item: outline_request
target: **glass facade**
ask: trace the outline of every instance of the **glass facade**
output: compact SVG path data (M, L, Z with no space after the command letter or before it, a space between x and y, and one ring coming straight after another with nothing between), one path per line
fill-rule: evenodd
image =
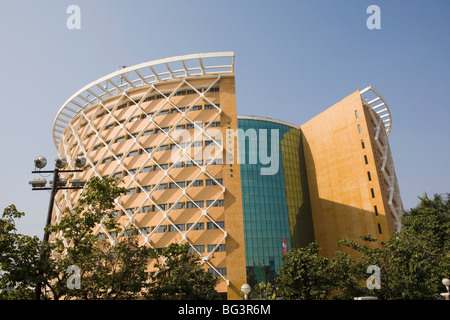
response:
M238 119L240 164L245 246L246 257L247 279L249 286L261 282L269 282L282 266L281 255L290 249L292 244L298 245L296 229L305 227L298 223L296 219L301 208L305 209L302 193L303 186L307 185L306 181L302 185L302 178L307 178L300 175L300 163L304 164L300 147L301 134L299 129L276 122L244 118ZM264 174L263 168L277 167L277 170ZM267 143L259 144L266 139ZM261 146L268 150L260 150ZM266 161L269 157L271 162ZM306 227L312 228L312 225Z

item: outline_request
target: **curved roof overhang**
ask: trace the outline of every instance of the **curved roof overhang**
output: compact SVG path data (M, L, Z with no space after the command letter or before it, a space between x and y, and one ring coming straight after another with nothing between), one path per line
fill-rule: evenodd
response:
M392 119L390 111L388 106L385 100L378 91L371 86L369 86L364 89L360 91L361 98L363 103L369 107L379 116L383 123L386 131L386 134L389 135L392 127Z
M230 51L219 52L201 53L177 56L155 60L123 68L109 74L90 83L79 90L64 103L58 112L55 118L53 128L53 138L55 146L58 149L61 137L66 127L70 122L80 111L104 100L131 89L137 88L161 81L192 76L199 76L211 74L234 74L234 52Z

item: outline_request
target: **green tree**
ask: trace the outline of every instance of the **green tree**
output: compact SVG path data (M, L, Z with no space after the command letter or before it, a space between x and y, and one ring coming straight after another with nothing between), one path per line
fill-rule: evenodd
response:
M189 252L190 245L186 243L182 245L172 244L162 250L161 256L165 258L163 263L155 254L154 257L156 261L154 266L155 268L152 279L147 289L146 296L148 299L167 300L212 300L221 298L215 288L218 282L218 278L205 271L200 264L199 256Z
M380 248L373 249L365 244L357 244L354 240L346 239L339 243L353 249L359 253L353 264L361 270L372 264L378 266L381 271L381 289L372 291L370 295L375 295L381 299L439 299L439 294L443 289L441 282L444 277L448 277L450 265L450 195L443 196L435 194L432 200L425 194L420 200L418 206L406 212L402 218L402 231L394 233L392 237ZM374 241L366 235L363 240Z
M279 294L285 299L294 300L321 300L326 299L333 289L332 264L331 259L319 256L319 246L316 241L303 248L294 248L282 256L284 264L280 270L280 275L275 279L279 289Z

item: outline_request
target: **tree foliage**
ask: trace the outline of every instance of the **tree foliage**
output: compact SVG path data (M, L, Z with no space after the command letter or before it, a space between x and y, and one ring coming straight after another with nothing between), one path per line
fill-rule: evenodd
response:
M162 250L162 255L164 258L164 262L155 256L156 261L154 266L156 270L153 274L152 280L147 288L146 297L150 299L189 300L214 300L220 298L218 292L214 289L218 281L218 278L209 273L204 271L200 264L198 255L189 252L189 243L181 245L172 244Z
M147 270L150 259L157 259L157 252L147 246L141 246L134 237L120 237L114 240L114 246L105 240L101 240L92 232L100 223L108 230L117 234L121 231L121 227L113 217L115 199L128 190L117 186L117 179L96 177L89 180L81 195L77 206L71 210L67 209L58 223L47 227L52 236L49 243L41 241L37 238L19 234L16 229L15 220L25 215L12 205L5 209L0 224L0 299L33 299L36 283L41 282L48 290L43 293L45 299L133 299L145 297L153 299L161 298L168 299L207 299L218 298L218 293L213 289L218 279L203 271L199 263L199 257L188 253L188 245L181 246L173 244L162 252L166 257L165 264L156 264L157 272L155 278L148 284L148 275ZM74 276L78 277L80 286L69 286ZM74 265L79 269L79 275L69 272Z
M362 235L359 242L352 239L344 239L338 242L341 247L350 249L355 253L351 256L348 252L337 251L335 257L327 258L319 255L320 248L315 242L306 247L299 249L291 249L289 253L283 256L284 265L281 269L277 282L281 296L286 299L323 299L327 298L344 299L353 299L353 297L370 295L383 299L439 299L441 293L445 288L441 285L442 278L449 277L450 263L450 195L436 195L431 199L425 194L420 200L418 206L406 212L402 218L402 231L394 233L392 237L380 248L375 248L370 244L376 241L371 235ZM367 280L371 274L367 274L367 268L372 265L380 267L380 289L374 289L370 290L367 286Z

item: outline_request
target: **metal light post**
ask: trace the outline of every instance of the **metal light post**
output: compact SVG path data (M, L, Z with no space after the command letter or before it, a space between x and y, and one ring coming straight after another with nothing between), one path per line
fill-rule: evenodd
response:
M450 279L446 278L445 277L442 281L442 284L446 287L447 291L446 293L441 293L441 294L444 298L446 300L450 300Z
M244 295L244 300L248 300L250 291L251 291L251 289L250 285L246 284L243 284L241 287L241 291Z
M51 223L53 209L54 203L54 199L58 190L73 189L82 189L86 181L78 179L74 179L70 182L72 186L66 186L67 180L60 178L60 173L67 173L82 172L82 169L69 170L63 170L67 165L66 159L62 157L58 157L55 161L55 170L35 170L31 173L53 173L53 179L51 183L51 187L46 187L47 180L43 179L34 179L29 182L32 186L32 190L51 190L46 223L44 233L43 241L48 243L50 234L48 230L48 227ZM39 156L34 161L36 168L41 169L45 167L47 163L46 157ZM78 157L75 161L75 167L82 168L86 165L86 159L83 157ZM43 283L39 282L36 284L35 295L35 299L40 300L42 284ZM47 252L42 252L40 257L41 261L44 259ZM39 274L42 275L43 271L39 269Z

